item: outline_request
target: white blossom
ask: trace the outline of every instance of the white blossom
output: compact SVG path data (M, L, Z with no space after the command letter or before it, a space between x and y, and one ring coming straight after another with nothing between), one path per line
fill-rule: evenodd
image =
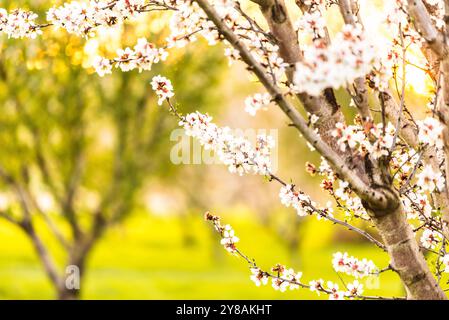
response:
M432 191L438 190L440 191L444 189L445 181L443 176L441 172L437 172L433 170L432 166L428 165L426 165L423 169L417 176L418 178L417 185L425 191L434 192Z
M251 274L250 278L258 287L262 285L266 285L268 282L268 278L267 274L258 268L251 268Z
M0 32L3 32L7 34L9 38L30 38L34 39L37 35L42 34L42 31L36 23L35 21L38 17L38 15L31 11L26 11L21 9L17 9L9 13L4 9L0 8Z
M170 80L162 76L158 75L158 76L153 77L151 82L152 88L156 93L159 98L158 103L160 105L167 99L168 99L174 96L173 87Z
M426 144L430 146L436 146L439 148L443 148L443 139L442 137L443 127L440 122L436 119L432 117L428 117L422 121L417 121L419 129L418 138L421 143Z
M353 82L356 78L364 76L369 73L376 60L376 49L372 43L363 33L361 26L345 25L340 33L336 35L335 39L329 47L321 41L314 41L313 46L304 49L304 61L296 64L296 69L294 79L294 83L300 92L304 92L317 97L325 88L333 88L337 89L345 86L349 83Z
M239 242L239 238L235 236L235 232L229 224L224 227L223 235L222 236L221 243L225 248L225 249L231 253L234 253L236 250L235 243Z
M352 283L348 283L347 286L347 290L346 295L349 296L360 296L363 292L363 286L358 280L354 280Z
M198 112L187 114L179 123L185 130L187 135L197 138L201 145L216 152L221 162L226 165L231 173L237 173L241 175L248 173L267 175L271 170L271 151L274 147L274 142L273 137L261 134L257 136L255 146L249 140L244 137L235 135L231 133L231 129L227 127L219 127L212 122L212 117Z
M370 275L374 273L377 268L371 260L364 259L360 260L352 256L350 256L346 253L337 252L333 256L332 264L335 271L345 273L353 276L357 278L362 278Z
M441 241L441 235L437 232L429 229L425 229L421 237L421 243L424 248L431 249L435 249L436 245Z
M245 111L250 114L250 115L255 116L257 112L265 107L269 104L271 100L271 96L267 93L257 93L254 95L246 98L245 103Z

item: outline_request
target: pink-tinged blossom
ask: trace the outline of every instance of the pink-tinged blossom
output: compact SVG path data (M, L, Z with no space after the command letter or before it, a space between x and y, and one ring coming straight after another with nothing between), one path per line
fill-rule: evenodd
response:
M443 148L443 140L442 133L444 129L439 120L432 117L428 117L421 121L417 121L419 129L418 138L421 143L426 144L430 146L435 146L439 148Z
M426 165L423 169L417 176L418 179L417 184L422 190L432 192L436 190L440 191L444 190L445 180L441 172L434 171L434 170L431 165Z
M86 37L92 35L94 29L100 26L112 26L136 17L137 13L144 10L145 0L123 0L105 1L91 0L87 2L72 1L60 6L51 8L47 13L47 20L56 26L65 29L67 32Z
M257 93L254 95L246 98L245 103L245 111L251 115L255 116L257 112L258 111L267 107L266 106L270 104L271 100L271 96L267 93Z
M408 197L403 197L402 200L404 210L407 214L408 219L419 219L423 220L423 218L430 218L433 210L430 202L427 195L419 192L415 192L414 194L410 196L410 200Z
M313 213L313 210L310 205L314 204L308 196L301 191L295 190L293 185L288 184L282 187L279 194L280 199L282 204L287 207L293 207L297 212L298 216L305 216Z
M292 290L299 289L299 287L300 287L298 283L300 283L302 275L302 272L296 272L291 268L289 269L287 269L283 275L283 278L287 280L289 280L289 289Z
M288 282L283 280L284 279L276 278L272 278L272 286L276 291L285 292L287 289L289 285L289 283Z
M250 269L251 273L250 279L254 282L256 286L266 285L268 282L268 277L267 273L263 271L258 268L252 268Z
M121 69L121 71L126 72L132 70L136 67L136 57L134 51L130 48L125 48L124 50L122 49L118 49L117 52L117 57L115 58L116 66L116 67Z
M320 41L314 41L313 46L305 48L303 61L296 64L296 69L294 79L294 84L299 92L304 92L317 97L325 88L338 88L347 86L348 83L352 83L357 78L362 77L370 72L373 64L376 60L376 49L372 43L364 34L361 26L345 25L340 33L336 35L335 39L329 46Z
M357 278L362 278L370 275L374 273L377 269L373 262L364 258L364 259L360 260L352 256L350 256L346 253L337 252L333 256L332 264L335 271L344 273L353 276Z
M295 25L295 29L309 33L313 35L317 38L324 37L325 35L325 26L326 22L319 10L317 10L310 13L306 11L300 19L296 21Z
M329 300L343 300L345 296L345 292L340 290L338 284L331 282L333 281L328 281L327 284L327 290L331 292L329 295Z
M342 123L336 123L336 130L332 131L332 135L336 138L338 138L337 142L339 146L341 151L344 151L348 148L353 149L357 146L361 145L361 143L365 141L366 137L364 133L360 127L352 125L347 126Z
M222 236L221 243L225 248L228 252L233 253L237 250L235 245L238 241L239 243L239 238L235 236L235 232L229 224L224 227L224 228Z
M431 249L435 249L438 244L441 240L441 234L437 232L429 229L425 229L420 239L421 243L424 248Z
M165 100L170 98L174 96L173 87L170 80L162 76L159 75L152 78L151 84L152 88L155 92L159 99L157 104L161 105Z
M158 63L161 61L165 61L169 53L162 48L158 48L153 44L149 42L144 38L140 38L134 48L118 49L116 57L108 61L108 59L101 57L96 57L93 66L101 77L111 71L109 67L114 65L122 71L126 72L137 69L141 72L144 70L151 70L153 64Z
M33 39L37 37L37 35L42 34L42 31L36 23L35 21L38 17L38 15L31 11L26 11L21 9L17 9L9 13L4 9L0 8L0 32L4 32L9 38L29 38Z
M363 294L363 286L358 280L354 280L352 283L348 283L347 286L347 290L346 295L350 297L359 296Z
M94 60L92 65L95 70L100 77L102 77L107 74L111 74L112 72L112 64L110 60L99 56L97 56Z
M324 290L324 280L322 279L318 279L320 280L313 280L309 282L309 286L310 291L315 292L316 292L319 297L320 293Z
M272 279L272 286L275 290L279 290L280 292L284 292L288 289L293 290L297 289L301 286L299 284L302 276L302 272L296 272L290 268L288 269L284 266L279 264L272 268L272 270L275 274Z
M237 173L240 175L251 173L265 175L269 174L271 170L271 151L274 147L274 141L271 136L263 135L258 135L254 145L244 137L232 134L231 129L227 127L219 127L212 122L212 117L198 112L187 114L179 123L185 130L187 135L194 137L207 149L214 150L222 163L226 165L231 173Z

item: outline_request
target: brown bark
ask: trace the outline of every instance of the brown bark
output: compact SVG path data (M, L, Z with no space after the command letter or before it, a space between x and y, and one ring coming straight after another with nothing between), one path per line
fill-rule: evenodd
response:
M444 300L448 298L438 284L430 271L423 255L420 251L415 238L412 228L406 219L406 215L403 210L400 204L397 208L381 216L373 216L372 220L379 231L389 254L391 261L390 263L392 267L398 274L407 292L407 299L432 300Z
M74 289L69 289L64 286L63 286L59 288L57 294L57 299L60 300L79 300L80 298L80 290Z

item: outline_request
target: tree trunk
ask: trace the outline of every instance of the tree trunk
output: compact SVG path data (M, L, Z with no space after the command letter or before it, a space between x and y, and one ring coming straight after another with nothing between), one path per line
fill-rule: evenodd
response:
M445 294L436 281L429 268L422 253L419 248L412 229L401 206L381 216L378 212L376 216L372 218L382 237L385 245L390 256L392 268L398 273L406 290L408 299L433 300L446 300L447 298Z
M57 297L58 300L79 300L80 298L80 289L69 289L65 286L61 286L58 290Z

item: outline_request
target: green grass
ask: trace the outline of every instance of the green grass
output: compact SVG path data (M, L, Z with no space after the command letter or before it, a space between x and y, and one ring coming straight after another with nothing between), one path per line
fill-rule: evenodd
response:
M249 279L249 271L245 261L229 254L218 245L219 240L208 225L200 217L182 220L172 217L163 218L144 215L136 215L127 220L124 226L112 228L95 248L90 257L86 277L82 285L82 298L87 299L308 299L327 298L304 290L282 293L274 291L270 285L262 288L256 287ZM380 268L388 265L388 257L379 250L370 245L353 245L334 243L325 231L327 226L310 222L303 230L307 240L295 254L289 253L287 249L269 229L253 222L248 216L234 215L226 217L226 221L232 224L241 240L240 248L250 256L256 259L260 266L267 269L276 263L283 263L303 272L303 279L308 282L313 279L322 278L326 280L339 281L338 277L332 269L331 263L332 253L341 250L357 257L366 257L373 260ZM27 238L16 228L4 221L0 221L0 299L54 299L54 293ZM401 289L398 279L394 274L383 274L380 279L381 289L367 290L366 294L401 295ZM192 232L193 243L186 246L183 235L187 230ZM60 261L63 255L52 242L52 250ZM351 277L344 277L346 282Z

